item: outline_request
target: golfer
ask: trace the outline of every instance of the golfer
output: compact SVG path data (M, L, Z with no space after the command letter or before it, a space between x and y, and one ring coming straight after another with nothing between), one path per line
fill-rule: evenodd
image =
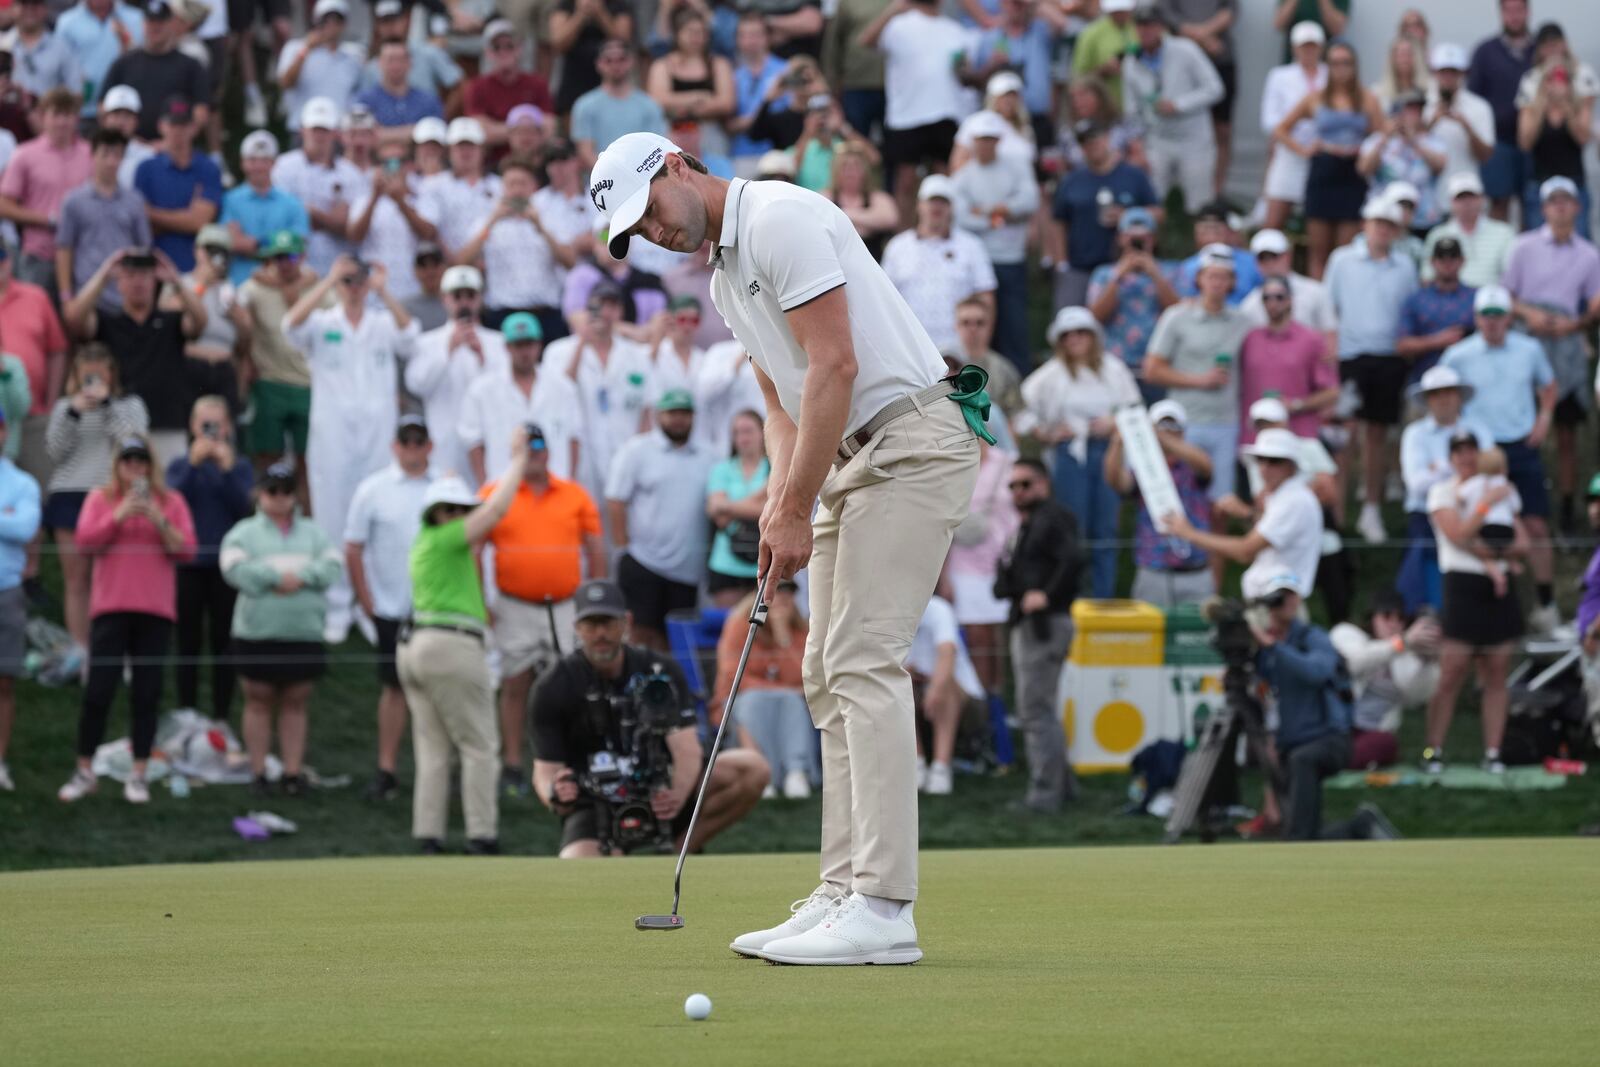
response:
M913 963L922 957L912 916L917 887L918 820L912 687L903 662L977 478L982 373L967 369L958 394L932 341L862 243L848 217L827 199L789 183L714 179L702 163L660 136L639 133L622 136L603 152L591 173L590 198L608 222L610 254L622 259L634 233L664 248L691 254L711 240L712 300L752 359L769 411L765 430L771 467L757 565L774 581L786 580L809 563L811 624L803 665L804 690L823 745L822 883L781 925L735 939L734 951L790 964Z

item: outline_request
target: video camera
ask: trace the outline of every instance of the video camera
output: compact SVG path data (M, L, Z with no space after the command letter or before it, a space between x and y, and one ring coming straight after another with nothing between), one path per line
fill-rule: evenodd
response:
M580 792L597 805L600 847L603 854L628 853L649 849L665 854L674 851L670 827L658 820L651 806L651 794L669 786L671 779L671 758L665 737L678 726L681 695L672 679L657 662L648 673L635 673L619 693L608 695L591 694L591 705L600 704L595 712L608 712L599 735L611 737L610 722L615 721L620 751L605 750L592 754L587 771L576 775Z
M1221 656L1228 670L1246 670L1250 668L1257 650L1257 645L1247 614L1249 609L1243 601L1213 596L1201 606L1201 615L1213 628L1211 643Z

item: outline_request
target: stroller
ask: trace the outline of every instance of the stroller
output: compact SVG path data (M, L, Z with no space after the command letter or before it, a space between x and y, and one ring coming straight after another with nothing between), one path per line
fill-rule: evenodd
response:
M1509 714L1505 736L1500 750L1503 761L1509 765L1537 765L1550 758L1579 759L1594 749L1600 721L1591 724L1584 682L1583 651L1571 634L1529 639L1524 644L1525 658L1508 676Z

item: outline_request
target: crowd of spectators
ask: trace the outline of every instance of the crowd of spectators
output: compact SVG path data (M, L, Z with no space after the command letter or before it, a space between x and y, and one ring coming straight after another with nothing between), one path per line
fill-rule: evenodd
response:
M1317 588L1331 623L1352 615L1345 535L1391 544L1384 504L1404 500L1406 551L1397 606L1374 601L1375 635L1401 648L1417 611L1441 615L1425 765L1435 770L1456 694L1475 660L1485 689L1485 763L1496 766L1510 640L1558 626L1551 540L1581 523L1577 434L1593 412L1589 331L1600 319L1600 253L1590 242L1586 164L1600 77L1525 0L1485 0L1482 41L1433 41L1422 14L1404 11L1386 54L1357 56L1347 24L1394 15L1350 0L1285 0L1273 9L1285 61L1265 77L1259 119L1270 153L1256 203L1228 203L1238 87L1234 0L852 0L725 4L699 0L352 6L22 1L0 10L0 425L0 789L27 612L49 612L37 580L43 545L60 558L63 621L83 666L78 762L62 800L94 790L90 765L130 657L134 803L149 799L142 772L164 706L230 718L237 688L256 789L266 792L274 716L284 792L303 791L311 693L332 646L357 629L380 653L374 798L392 797L408 711L417 755L416 836L439 842L453 747L460 755L469 838L491 849L499 794L529 790L529 693L572 642L574 593L585 579L613 578L626 601L634 644L665 654L674 612L731 608L710 698L719 708L734 634L755 590L756 525L767 497L762 398L747 359L710 303L709 259L635 242L626 262L608 255L587 168L621 134L663 133L721 177L795 182L837 203L948 360L987 369L995 437L912 665L928 727L927 791L950 791L953 736L964 707L1014 688L1031 762L1026 808L1053 812L1075 792L1056 720L1053 674L1072 638L1072 599L1127 594L1170 608L1216 593L1229 560L1245 565L1243 593ZM780 588L740 706L743 739L771 764L770 794L807 796L818 775L798 679L805 599ZM1183 512L1152 516L1130 471L1114 413L1146 403ZM487 661L437 633L405 643L425 575L432 612L489 639ZM1121 584L1123 506L1135 511L1132 589ZM1394 732L1392 715L1357 710L1356 730ZM1358 732L1356 762L1398 758ZM176 633L176 704L164 697L164 664ZM1525 564L1535 609L1525 618L1515 589Z

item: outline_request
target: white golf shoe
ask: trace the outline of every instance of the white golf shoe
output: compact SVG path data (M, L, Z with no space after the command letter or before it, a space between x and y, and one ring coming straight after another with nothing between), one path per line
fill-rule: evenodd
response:
M904 904L894 918L885 918L875 913L861 893L854 893L828 912L819 923L804 933L770 942L756 954L773 963L834 966L871 964L884 965L913 964L924 956L918 945L911 903Z
M776 927L742 934L729 945L732 950L747 957L756 957L761 949L771 942L796 936L809 930L822 921L829 908L840 901L825 885L819 885L810 896L794 902L791 906L791 916Z

